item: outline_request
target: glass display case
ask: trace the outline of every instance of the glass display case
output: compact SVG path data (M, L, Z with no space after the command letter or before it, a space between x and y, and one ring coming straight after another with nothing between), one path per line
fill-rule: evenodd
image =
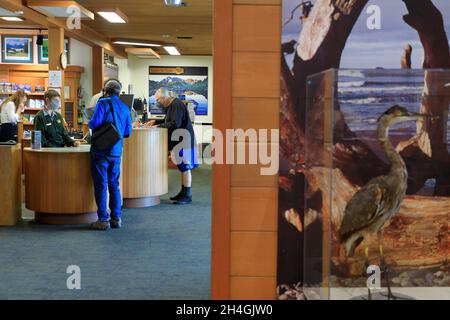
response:
M308 299L450 299L449 234L450 199L450 119L448 114L450 98L450 70L389 70L385 69L359 70L331 69L307 78L306 134L305 193L304 291ZM392 295L387 294L390 287Z

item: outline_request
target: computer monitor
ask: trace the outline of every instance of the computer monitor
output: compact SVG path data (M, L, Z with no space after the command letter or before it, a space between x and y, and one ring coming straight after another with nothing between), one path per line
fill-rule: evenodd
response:
M142 115L144 106L143 101L139 98L140 99L135 99L133 105L133 109L140 115Z
M125 103L129 108L131 110L132 106L133 108L134 100L134 95L132 94L121 94L119 97L121 101Z

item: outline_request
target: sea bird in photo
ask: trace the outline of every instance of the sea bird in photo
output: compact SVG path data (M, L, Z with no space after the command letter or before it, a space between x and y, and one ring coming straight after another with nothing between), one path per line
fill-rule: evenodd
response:
M358 191L353 196L346 205L344 216L340 227L339 234L340 241L345 247L347 256L353 256L356 248L363 241L366 236L377 233L378 238L380 261L380 268L386 277L388 291L387 295L388 299L396 299L392 293L389 282L388 269L384 261L383 244L383 228L386 222L397 213L401 205L407 189L407 185L408 173L404 162L389 140L389 129L393 124L401 122L430 118L428 115L411 112L402 106L395 105L388 109L377 121L378 127L378 139L385 154L391 166L388 174L376 177L372 179ZM369 255L368 246L365 249L366 269L369 264L368 261ZM369 287L369 299L371 299L371 293Z

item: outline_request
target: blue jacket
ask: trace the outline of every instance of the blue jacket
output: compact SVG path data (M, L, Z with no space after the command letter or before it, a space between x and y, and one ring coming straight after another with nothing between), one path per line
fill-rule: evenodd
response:
M99 99L93 116L89 123L89 127L93 130L104 124L113 122L113 118L110 110L110 106L108 100L112 102L115 119L115 125L122 139L114 145L110 150L102 151L96 150L92 147L91 151L98 155L109 156L121 156L123 147L123 138L127 138L131 135L132 127L131 113L128 107L120 100L118 96L109 96L111 97Z

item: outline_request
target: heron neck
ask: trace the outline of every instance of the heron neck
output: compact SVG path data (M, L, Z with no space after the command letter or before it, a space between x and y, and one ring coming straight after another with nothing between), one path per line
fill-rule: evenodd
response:
M390 173L394 174L397 173L402 175L402 176L406 174L406 170L405 164L402 158L392 145L389 139L389 126L381 125L378 129L378 137L380 141L385 154L389 161L391 165Z

